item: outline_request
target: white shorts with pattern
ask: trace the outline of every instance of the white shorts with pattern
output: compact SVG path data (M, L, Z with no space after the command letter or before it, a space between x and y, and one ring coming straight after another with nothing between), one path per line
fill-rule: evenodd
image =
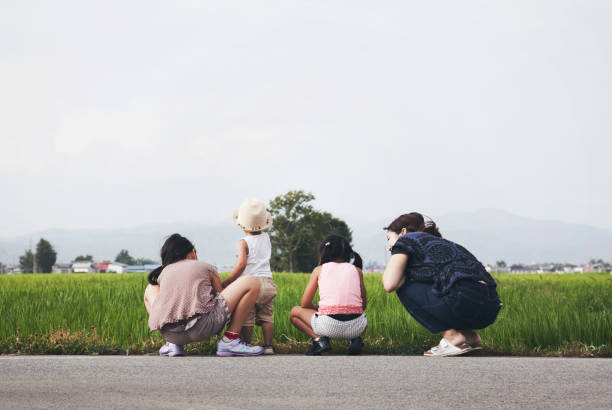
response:
M360 336L365 332L367 325L367 318L365 313L363 313L357 318L347 321L341 321L333 318L327 315L322 315L315 313L311 319L311 327L316 335L329 337L335 339L352 339Z

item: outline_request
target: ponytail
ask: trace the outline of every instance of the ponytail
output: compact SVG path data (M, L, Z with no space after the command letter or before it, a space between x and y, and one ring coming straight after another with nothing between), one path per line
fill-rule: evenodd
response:
M361 256L356 252L353 251L353 265L360 269L363 269L363 264Z
M348 240L341 236L337 235L330 235L321 242L319 249L319 265L338 260L342 260L345 262L350 262L353 258L353 263L357 268L362 269L363 264L362 259L359 254L353 251Z
M177 233L175 233L168 237L162 247L160 252L162 261L162 265L150 272L147 278L148 282L153 285L158 285L158 278L164 267L173 263L186 259L188 254L195 249L192 243L186 238Z

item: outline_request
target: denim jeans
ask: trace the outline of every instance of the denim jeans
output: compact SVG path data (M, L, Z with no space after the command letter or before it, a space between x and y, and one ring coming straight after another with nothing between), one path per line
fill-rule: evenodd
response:
M432 333L438 333L445 330L452 329L458 330L465 329L482 329L493 323L497 317L501 304L495 287L471 280L459 280L450 290L448 294L441 296L434 295L431 283L424 283L407 281L397 292L398 297L408 312L422 325Z

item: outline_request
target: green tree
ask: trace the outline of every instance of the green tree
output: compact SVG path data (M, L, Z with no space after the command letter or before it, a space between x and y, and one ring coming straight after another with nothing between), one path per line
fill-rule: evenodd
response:
M138 265L153 264L157 264L157 262L147 258L137 258L133 261L136 262L133 264Z
M352 232L344 221L334 217L329 213L315 210L309 203L315 199L314 195L300 190L290 191L284 195L278 196L270 202L269 211L274 219L270 232L272 247L271 265L273 270L295 272L309 272L316 266L318 257L318 247L322 239L329 234L337 234L345 237L348 241L352 243Z
M505 267L507 266L505 261L503 260L499 260L501 261L496 261L496 266L501 267Z
M19 262L20 268L23 273L33 273L34 263L34 255L31 250L26 250L24 254L25 255L20 256L19 258Z
M86 254L88 255L81 255L77 256L74 260L74 262L84 262L88 261L93 262L93 258L94 259L92 255Z
M36 247L36 254L34 255L37 267L38 272L46 273L50 273L54 264L55 264L57 258L57 254L50 242L42 238L41 238Z
M116 257L115 260L116 262L123 263L129 265L134 265L135 263L135 259L131 256L129 254L128 250L124 249L122 249Z

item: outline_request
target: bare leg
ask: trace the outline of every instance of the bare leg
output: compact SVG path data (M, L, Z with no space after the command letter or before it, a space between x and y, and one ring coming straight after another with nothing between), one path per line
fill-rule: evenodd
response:
M305 333L309 336L313 338L320 337L314 333L311 327L311 317L317 312L313 309L305 308L299 306L295 306L290 313L290 320L293 325L299 330Z
M479 334L473 330L461 330L449 329L442 332L443 337L453 346L457 346L467 342L471 345L479 345L481 341Z
M274 332L274 324L271 322L262 322L261 326L263 335L264 343L266 345L271 346L272 344Z
M235 333L240 333L242 325L250 313L259 295L260 287L260 282L258 278L248 275L239 278L224 289L221 293L229 309L232 314L230 322L227 330Z
M144 297L144 302L146 309L149 314L151 313L151 307L153 303L159 294L160 292L160 286L158 285L153 285L149 284L146 288L145 290Z
M241 328L240 335L240 339L244 342L250 345L252 337L253 327L254 326L244 326Z

